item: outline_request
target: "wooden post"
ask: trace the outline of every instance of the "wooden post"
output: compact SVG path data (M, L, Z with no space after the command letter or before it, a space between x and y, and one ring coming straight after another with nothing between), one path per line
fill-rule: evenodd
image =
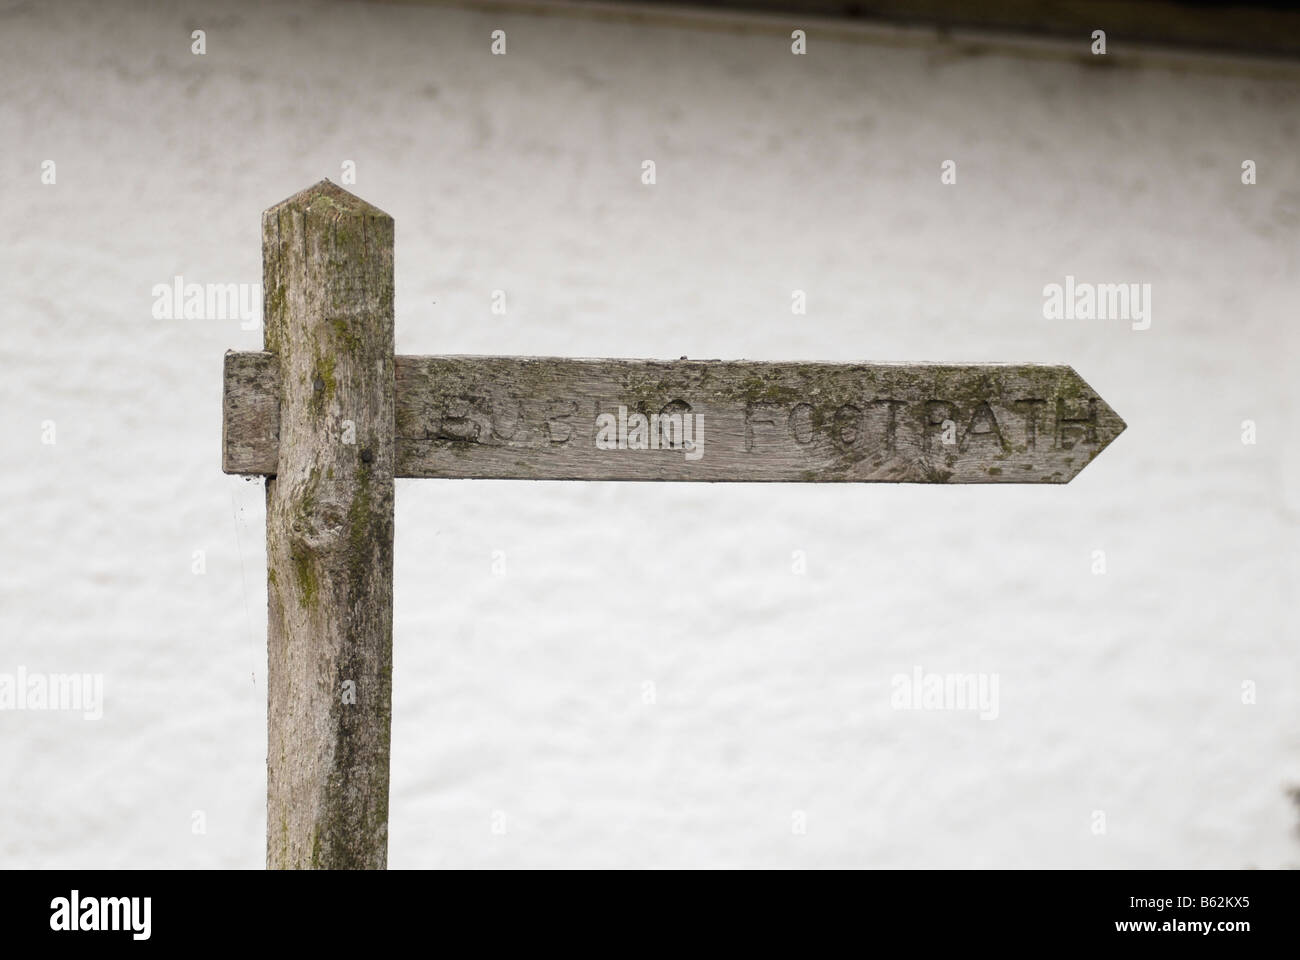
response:
M266 211L263 216L264 342L280 384L278 464L266 484L268 592L268 733L267 868L386 868L391 710L395 431L394 396L393 218L325 180Z

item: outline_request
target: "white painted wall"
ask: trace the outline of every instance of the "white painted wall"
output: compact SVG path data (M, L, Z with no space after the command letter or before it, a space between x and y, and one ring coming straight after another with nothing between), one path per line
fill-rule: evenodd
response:
M261 346L235 322L152 319L154 283L260 281L260 211L354 159L358 193L396 217L399 351L846 360L1022 360L1071 363L1129 422L1129 430L1069 487L744 486L398 481L392 866L1295 866L1300 860L1287 786L1298 783L1296 286L1300 273L1300 70L1234 60L1082 65L1049 47L971 55L915 36L811 33L808 56L792 57L787 36L428 7L193 4L173 9L89 3L8 5L0 20L0 316L0 511L0 669L104 674L104 718L0 710L0 866L260 866L264 831L265 595L261 485L219 473L221 352ZM1064 279L1153 284L1153 325L1043 319L1041 288ZM999 674L999 716L891 710L891 677L915 669ZM494 28L507 30L508 55L488 54ZM793 289L808 291L808 315L790 315ZM1257 161L1259 184L1240 184L1241 160ZM958 184L939 184L942 160L957 160ZM207 55L189 53L193 28L207 30ZM494 288L507 290L507 316L489 313ZM658 184L640 184L642 160L657 161ZM57 184L39 183L42 160L57 161ZM41 421L56 421L57 444L41 445ZM1246 418L1258 423L1257 445L1239 441ZM206 575L191 574L193 550L206 550ZM793 551L806 552L807 575L791 574Z

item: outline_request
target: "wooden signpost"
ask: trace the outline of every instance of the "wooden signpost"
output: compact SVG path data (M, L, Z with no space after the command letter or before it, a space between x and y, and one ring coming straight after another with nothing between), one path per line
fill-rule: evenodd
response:
M450 356L394 356L393 218L326 180L269 209L263 216L264 352L225 354L222 466L226 473L266 476L268 615L268 868L384 868L387 857L395 477L578 480L1010 483L1067 483L1125 428L1121 418L1069 367L1031 364L854 364L620 360Z

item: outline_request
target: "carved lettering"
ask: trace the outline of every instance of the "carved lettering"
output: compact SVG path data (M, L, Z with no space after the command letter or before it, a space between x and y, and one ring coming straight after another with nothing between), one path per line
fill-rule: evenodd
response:
M463 396L450 402L433 435L437 439L478 443L482 435L491 429L491 418L487 400L479 396Z
M1066 399L1058 397L1056 405L1055 447L1062 449L1072 449L1079 440L1092 444L1097 442L1096 424L1097 411L1095 398L1086 401L1086 413L1082 414L1068 409Z
M889 398L880 398L872 401L873 405L883 405L887 411L887 420L884 434L885 442L885 454L894 454L897 449L897 409L907 405L906 401Z
M983 402L977 406L973 412L959 446L959 451L966 452L974 442L995 441L999 450L1005 451L1006 445L993 410L989 403Z
M554 444L563 444L569 442L573 435L574 430L573 425L567 422L577 411L577 401L566 401L552 408L552 412L546 417L546 425L548 429L550 442Z
M692 406L684 400L676 399L665 405L658 415L656 428L659 438L659 449L682 450L685 439L684 424L684 417L692 412Z
M765 402L748 403L745 410L744 425L745 448L746 452L753 452L755 444L754 425L766 425L775 426L777 413L782 408L782 404Z
M1045 399L1033 398L1024 398L1014 401L1014 405L1025 410L1025 425L1027 450L1032 451L1036 449L1036 445L1039 417L1047 402Z
M840 447L846 449L852 447L860 438L863 412L860 408L852 404L844 404L837 409L833 417L832 439Z
M815 438L814 431L814 409L812 405L804 401L795 405L791 410L789 416L789 426L791 435L797 444L804 446L812 443Z
M511 419L497 417L498 404L493 403L491 409L491 424L493 437L503 441L510 441L516 436L524 419L522 401L517 398L509 398L514 407L514 414ZM505 408L509 411L509 403Z

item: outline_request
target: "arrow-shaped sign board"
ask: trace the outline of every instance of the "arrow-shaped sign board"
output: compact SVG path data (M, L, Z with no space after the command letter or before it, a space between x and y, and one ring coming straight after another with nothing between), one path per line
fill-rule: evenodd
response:
M576 480L1023 483L1067 483L1124 429L1124 421L1068 366L1021 364L844 364L690 360L662 361L453 356L399 356L395 358L396 477ZM279 370L271 353L230 353L226 355L224 468L227 473L273 475L278 467ZM339 442L347 442L347 411L338 409Z

